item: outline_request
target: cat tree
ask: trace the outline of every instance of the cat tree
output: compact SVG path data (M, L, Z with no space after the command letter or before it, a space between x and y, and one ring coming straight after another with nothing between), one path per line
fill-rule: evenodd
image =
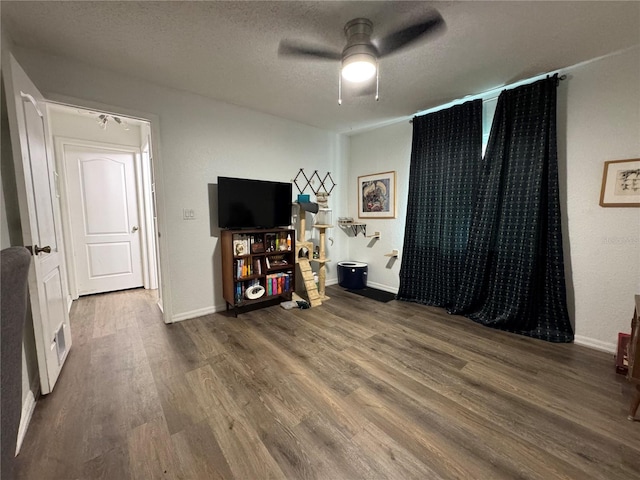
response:
M302 195L308 185L316 196L317 203L305 202L298 202L299 212L298 218L299 232L296 244L297 250L296 259L302 276L309 301L312 307L321 305L323 300L329 300L325 293L326 275L326 263L330 261L326 256L326 229L334 227L331 223L331 211L328 207L328 198L335 185L329 173L321 180L316 170L309 180L304 173L301 168L293 182ZM319 230L318 255L314 256L314 243L306 239L306 212L315 213L315 220L313 228ZM318 263L318 284L315 282L310 262ZM301 189L298 183L301 176L306 182ZM325 183L331 180L331 188L327 191ZM314 178L318 180L319 186L313 189Z

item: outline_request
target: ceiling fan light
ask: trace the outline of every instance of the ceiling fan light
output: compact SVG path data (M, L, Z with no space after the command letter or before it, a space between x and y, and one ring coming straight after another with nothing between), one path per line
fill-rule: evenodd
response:
M359 54L355 54L348 57L343 61L342 70L342 77L346 80L352 82L363 82L372 78L376 72L376 63L375 58L370 55L363 53Z

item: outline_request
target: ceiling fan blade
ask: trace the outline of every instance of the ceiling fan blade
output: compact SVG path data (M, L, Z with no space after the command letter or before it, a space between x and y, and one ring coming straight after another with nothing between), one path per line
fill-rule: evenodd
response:
M339 51L332 50L326 47L305 43L298 41L284 39L280 41L278 52L278 56L301 57L312 57L317 59L334 60L340 60L343 54Z
M373 42L378 50L380 58L381 57L391 54L409 45L422 37L435 34L444 31L446 25L441 15L436 11L432 11L428 16L418 23L404 28Z

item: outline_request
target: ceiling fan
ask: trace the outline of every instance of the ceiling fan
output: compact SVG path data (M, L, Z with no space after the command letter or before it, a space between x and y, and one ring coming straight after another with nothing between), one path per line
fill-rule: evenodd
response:
M441 15L436 10L432 10L417 22L413 23L383 37L372 40L373 24L368 18L357 18L347 22L344 28L347 43L341 52L333 49L296 40L284 39L280 41L278 52L279 56L298 57L321 60L341 60L341 73L339 77L339 96L338 103L342 104L342 79L355 83L364 83L376 76L376 100L378 100L379 73L378 60L399 51L420 39L425 39L438 33L445 29L445 23Z

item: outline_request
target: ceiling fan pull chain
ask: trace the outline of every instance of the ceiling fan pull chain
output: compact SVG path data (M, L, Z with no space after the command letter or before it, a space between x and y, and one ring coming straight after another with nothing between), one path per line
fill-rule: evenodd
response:
M341 77L342 79L341 71L338 72L339 78L339 90L338 101L338 105L341 105L342 103L342 84Z
M375 97L376 101L379 101L379 63L377 59L376 60L376 95Z

